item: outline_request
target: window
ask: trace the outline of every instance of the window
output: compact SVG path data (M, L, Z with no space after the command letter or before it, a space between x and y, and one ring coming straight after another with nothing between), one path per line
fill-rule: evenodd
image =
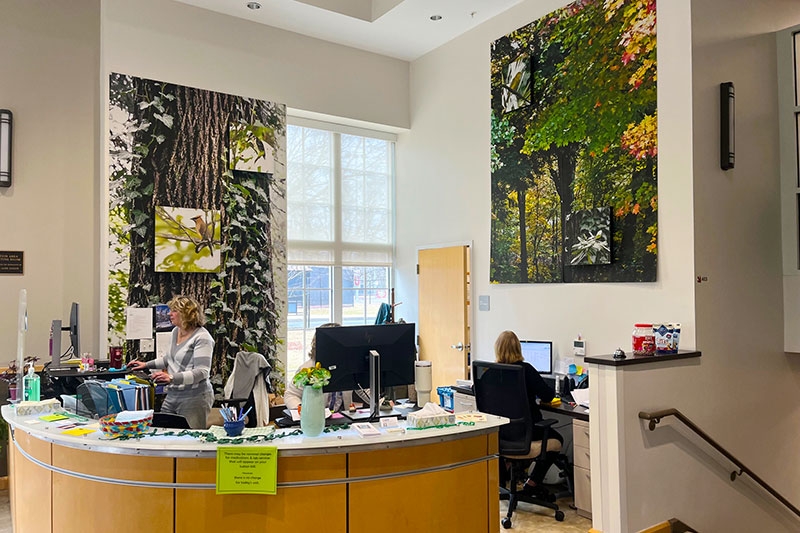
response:
M292 377L307 356L315 328L327 322L336 322L345 325L372 324L382 303L388 303L390 298L394 239L394 140L391 135L342 127L331 127L299 119L291 119L287 131L288 332L286 376Z

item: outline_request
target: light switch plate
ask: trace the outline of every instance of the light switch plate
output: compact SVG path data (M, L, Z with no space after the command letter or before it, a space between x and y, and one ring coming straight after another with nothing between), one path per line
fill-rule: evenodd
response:
M490 309L490 296L488 295L479 295L478 301L479 305L479 311L489 311Z

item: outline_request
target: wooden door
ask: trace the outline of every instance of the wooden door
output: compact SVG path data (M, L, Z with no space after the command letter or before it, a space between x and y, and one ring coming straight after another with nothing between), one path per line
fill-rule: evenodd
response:
M436 402L436 387L454 385L457 379L466 379L469 374L469 347L470 343L469 328L469 246L459 246L419 250L418 255L419 344L420 352L420 359L432 362L432 399Z

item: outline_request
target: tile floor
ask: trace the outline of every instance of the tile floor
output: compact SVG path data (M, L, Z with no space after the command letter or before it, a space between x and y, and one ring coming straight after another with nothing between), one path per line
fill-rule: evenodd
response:
M5 490L0 490L0 533L12 533L12 526L9 502L9 494L7 489Z
M508 531L518 532L557 533L555 532L586 533L593 527L590 519L579 516L575 510L570 508L572 497L557 500L560 510L564 512L565 518L563 522L557 522L554 518L554 511L523 502L519 503L512 519L512 528ZM507 501L500 501L500 518L504 518L507 511ZM501 533L505 530L500 526Z

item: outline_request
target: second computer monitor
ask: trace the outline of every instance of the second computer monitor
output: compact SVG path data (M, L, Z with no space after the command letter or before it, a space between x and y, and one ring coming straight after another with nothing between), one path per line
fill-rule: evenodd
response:
M522 355L525 361L529 363L541 374L545 375L553 373L553 354L551 341L530 341L524 340L520 342L522 350Z
M323 367L331 370L330 383L323 388L325 392L365 389L370 386L369 375L369 352L375 349L380 355L380 373L381 387L414 384L414 363L416 359L415 324L385 324L383 325L348 326L316 328L316 360Z

